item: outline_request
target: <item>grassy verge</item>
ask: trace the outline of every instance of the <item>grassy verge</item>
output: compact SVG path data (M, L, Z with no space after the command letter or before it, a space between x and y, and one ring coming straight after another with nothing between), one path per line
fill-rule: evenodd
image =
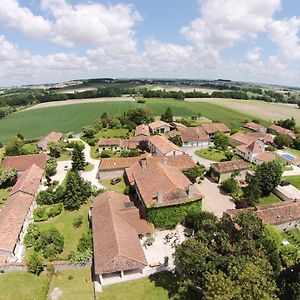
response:
M225 151L216 149L214 148L207 148L209 149L204 149L196 151L195 154L200 157L213 161L217 161L218 162L226 160ZM237 159L239 158L235 155L234 154L233 159Z
M268 196L260 198L258 205L263 205L270 204L282 201L274 194L272 193Z
M300 189L300 175L296 175L294 176L290 176L283 178L285 179L291 184L297 188Z
M122 182L116 183L118 184L112 185L110 183L111 179L105 179L101 181L101 185L102 183L106 188L108 190L116 192L121 193L123 194L126 187L123 177L121 181Z
M93 299L93 286L91 276L91 270L88 268L84 269L75 269L65 270L59 271L59 275L54 275L52 279L47 299L51 300L50 295L54 288L58 288L62 291L62 295L59 299L67 300L80 299Z

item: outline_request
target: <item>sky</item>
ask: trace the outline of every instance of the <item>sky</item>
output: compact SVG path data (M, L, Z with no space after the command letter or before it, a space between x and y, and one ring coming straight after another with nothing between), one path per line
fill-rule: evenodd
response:
M214 79L221 78L242 81L300 86L300 1L294 0L150 0L0 0L0 86L57 82L75 79L102 77L127 78L173 78Z

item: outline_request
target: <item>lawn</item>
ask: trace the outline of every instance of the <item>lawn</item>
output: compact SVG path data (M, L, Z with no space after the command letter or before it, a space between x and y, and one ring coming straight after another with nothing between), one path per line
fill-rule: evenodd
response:
M34 143L28 143L30 144L26 144L22 146L22 148L26 153L27 154L32 154L39 153L39 149L38 149L36 144Z
M258 205L263 205L270 204L282 201L274 194L272 192L269 196L263 197L259 199L259 201Z
M140 280L134 280L107 286L103 287L103 292L97 295L97 300L156 300L160 300L175 299L175 294L178 288L176 279L172 273L165 272L152 275L148 278L138 279ZM194 295L190 294L185 298L190 300L197 299Z
M300 157L300 150L298 150L291 148L285 148L284 151L289 152L289 153L294 155Z
M299 190L300 188L300 176L298 175L294 176L290 176L283 178L285 179L291 184L298 188Z
M63 270L59 271L59 275L53 277L50 286L47 299L51 300L50 295L54 288L58 288L62 291L62 296L58 298L62 300L85 299L93 299L93 284L91 278L91 268L86 268L84 269L75 269Z
M133 132L129 132L128 130L124 128L119 128L121 129L102 129L96 136L100 138L125 138L133 135Z
M3 147L1 148L0 149L0 162L1 162L4 156L5 150L5 148Z
M126 187L123 177L121 181L122 182L116 183L118 184L112 185L110 183L111 179L105 179L101 181L101 185L102 183L106 188L108 190L123 194Z
M76 133L80 132L82 127L87 125L99 118L105 112L111 115L120 115L132 108L141 107L141 105L135 102L106 102L98 103L78 104L61 106L22 111L11 114L0 120L0 131L1 133L0 142L7 143L11 137L19 132L23 134L26 139L32 139L41 137L54 130L64 133L72 132ZM160 115L165 111L167 107L171 107L172 111L175 116L190 116L199 113L215 121L223 122L232 128L241 128L243 120L249 120L255 117L244 113L239 113L233 110L215 104L203 102L199 103L194 103L176 100L166 99L147 99L146 104L142 106L148 108L156 115Z
M216 149L214 148L207 148L209 149L204 149L196 151L195 154L200 157L213 161L217 161L218 162L226 160L225 151ZM235 154L233 158L234 159L238 159L238 158Z
M1 209L8 197L9 192L9 188L3 188L1 189L0 190L0 209Z
M43 285L45 277L43 274L38 277L38 276L31 274L26 271L22 272L8 272L4 274L0 274L0 300L33 300L37 299L37 296Z
M64 211L58 216L50 220L43 222L38 222L36 223L42 231L43 230L48 229L54 227L58 229L60 233L64 236L64 251L59 255L59 259L65 260L72 251L76 250L79 240L83 233L87 233L89 225L88 220L88 214L91 204L91 200L85 204L77 211ZM75 229L73 226L74 219L79 216L83 216L83 225L79 229ZM31 251L30 248L26 256L28 257Z

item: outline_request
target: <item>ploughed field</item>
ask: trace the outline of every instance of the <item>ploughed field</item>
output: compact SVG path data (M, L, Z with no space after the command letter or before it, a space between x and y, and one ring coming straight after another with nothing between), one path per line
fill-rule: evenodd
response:
M18 133L22 133L26 139L32 139L41 137L54 130L65 133L72 132L76 133L80 132L82 127L89 124L101 116L104 111L111 115L121 115L130 109L139 107L148 108L152 111L154 115L160 115L165 111L167 107L171 107L174 116L191 116L199 113L203 116L207 117L215 121L223 122L232 128L239 128L244 120L250 120L257 117L249 114L237 112L231 109L207 102L194 103L170 99L146 99L146 104L141 104L134 102L121 102L117 101L97 103L90 103L69 105L36 109L17 112L9 115L0 121L0 142L7 143L11 137Z

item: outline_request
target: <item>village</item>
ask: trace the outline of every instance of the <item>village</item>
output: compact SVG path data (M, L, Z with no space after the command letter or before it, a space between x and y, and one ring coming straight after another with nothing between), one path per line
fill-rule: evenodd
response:
M57 219L63 210L77 211L86 200L75 206L75 196L71 195L69 205L61 200L54 201L62 185L66 190L73 183L70 174L76 170L80 182L88 182L89 186L78 197L89 197L87 208L81 218L86 219L87 228L91 235L92 252L83 259L70 259L75 264L92 264L94 289L96 293L101 292L104 286L149 276L161 271L173 271L177 268L174 256L176 247L194 235L194 229L190 227L187 216L202 212L210 212L218 218L228 216L232 221L241 212L252 212L265 224L273 225L288 237L290 229L299 244L300 204L300 157L281 141L291 145L298 135L293 131L274 123L266 127L254 121L245 122L242 130L234 132L224 123L216 123L204 117L195 117L190 127L186 119L181 123L181 117L174 118L169 108L165 114L148 122L140 121L130 135L115 136L123 127L108 129L102 125L98 132L92 125L85 127L80 135L66 135L53 131L35 143L38 150L36 154L5 156L1 162L2 174L6 173L8 179L3 183L8 196L0 210L0 269L4 272L28 262L28 252L38 249L31 239L35 239L33 225ZM255 197L251 190L255 190L255 180L260 169L267 173L280 165L280 171L266 184L272 186L268 193ZM40 248L46 261L57 261L62 250ZM290 240L286 238L282 242L289 245ZM100 132L108 134L98 138ZM107 121L104 113L102 124ZM77 220L80 228L82 220Z

